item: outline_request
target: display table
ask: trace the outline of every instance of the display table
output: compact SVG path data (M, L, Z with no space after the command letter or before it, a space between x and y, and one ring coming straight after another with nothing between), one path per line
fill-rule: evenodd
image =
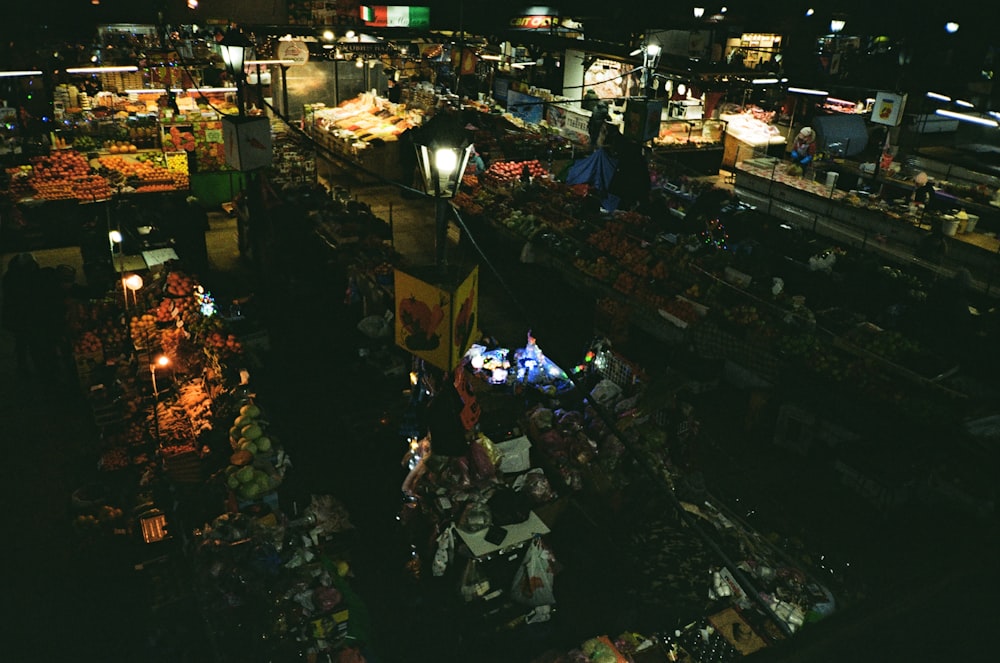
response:
M524 522L510 525L504 527L507 533L505 538L497 544L492 543L486 540L488 529L483 529L476 532L467 532L460 528L455 530L474 557L481 558L515 547L528 541L535 536L547 534L551 531L533 510Z
M737 194L757 203L763 211L784 221L809 228L816 232L854 243L867 250L895 253L902 259L912 259L928 236L943 221L936 215L917 216L870 202L867 206L857 192L843 191L806 177L790 175L786 171L787 163L774 159L762 158L741 161L736 165L735 178ZM947 263L936 267L949 273L960 268L973 270L974 275L988 283L1000 267L1000 240L980 233L947 237ZM985 287L981 281L977 287Z

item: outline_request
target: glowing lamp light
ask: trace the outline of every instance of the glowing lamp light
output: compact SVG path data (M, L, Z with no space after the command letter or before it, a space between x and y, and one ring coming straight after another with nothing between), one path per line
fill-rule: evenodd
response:
M140 290L143 286L144 282L142 278L139 274L132 274L124 279L124 283L127 288L133 292Z
M359 58L355 60L355 64L356 68L360 68L359 69L364 67L364 61L360 58Z
M8 71L0 71L0 78L9 77L23 77L41 75L43 72L39 70L12 70Z
M996 120L962 113L955 112L943 109L937 109L934 113L948 118L995 128L1000 125Z
M836 34L842 31L846 25L846 21L841 19L832 19L830 22L830 29L832 33Z
M702 18L704 14L705 10L704 7L694 7L693 10L693 14L695 18Z
M119 244L123 241L123 237L121 233L117 230L113 230L108 233L109 241L113 244Z
M975 108L974 104L968 101L960 99L957 99L953 102L957 105L967 108Z
M163 368L170 365L171 361L169 357L163 354L156 356L155 363L155 367Z
M815 11L813 8L808 8L805 13L805 16L809 17L813 15L814 15Z
M951 97L931 91L929 91L925 94L927 98L933 99L946 102L951 102Z
M950 34L954 34L958 31L960 27L958 23L953 21L950 21L945 24L945 31Z
M661 52L661 48L659 44L651 44L646 45L646 53L648 57L654 58L659 56Z
M335 34L330 30L325 30L322 35L325 40L330 41L331 41L335 38Z
M199 4L198 0L187 0L187 5L188 9L194 10L197 9L197 8Z

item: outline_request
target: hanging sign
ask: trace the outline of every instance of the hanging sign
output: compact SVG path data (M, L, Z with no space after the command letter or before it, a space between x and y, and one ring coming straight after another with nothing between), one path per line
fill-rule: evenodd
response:
M904 107L906 102L906 95L904 95L883 91L879 91L876 96L870 120L873 123L891 126L899 126L902 120Z
M363 23L370 27L395 27L426 28L430 27L430 7L406 6L361 6L360 8L360 16Z
M290 65L298 65L305 64L309 59L309 53L307 44L299 40L291 40L287 41L279 41L276 51L277 59L289 61Z
M262 117L228 117L223 117L222 124L226 164L239 171L249 171L270 165L272 160L272 144L269 119Z
M539 6L527 8L521 15L515 16L510 19L510 28L517 30L550 30L558 28L560 24L560 18L557 10L550 7Z
M395 270L395 343L400 347L443 370L450 370L458 366L474 340L479 337L478 316L478 266L473 268L463 281L452 289L436 285L401 270Z
M642 100L636 100L630 99L627 103L624 119L624 136L638 142L645 142L651 140L659 135L663 105L662 101Z

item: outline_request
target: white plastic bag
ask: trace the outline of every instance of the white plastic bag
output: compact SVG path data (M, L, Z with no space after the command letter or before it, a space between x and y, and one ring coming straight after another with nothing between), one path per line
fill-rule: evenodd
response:
M537 536L529 546L522 562L516 573L511 591L512 598L519 603L535 606L550 605L555 603L553 588L554 582L554 556L546 545Z
M454 556L454 525L449 525L437 538L437 546L432 565L432 571L433 575L438 577L444 575Z

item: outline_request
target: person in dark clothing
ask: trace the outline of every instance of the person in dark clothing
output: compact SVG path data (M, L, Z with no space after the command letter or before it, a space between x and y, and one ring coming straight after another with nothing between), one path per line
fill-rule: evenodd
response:
M461 417L463 402L449 373L436 380L427 376L434 389L434 395L427 405L426 412L426 421L434 454L449 456L462 456L469 450Z
M30 362L33 332L32 313L40 268L32 253L21 253L10 259L2 283L2 327L11 332L14 337L17 373L23 378L30 373Z
M588 124L588 130L591 148L603 147L607 121L610 115L610 110L608 104L601 99L594 104Z
M173 235L178 256L185 265L192 271L198 274L204 274L209 268L209 261L205 234L209 229L208 214L195 196L189 196L186 200L186 206L179 211L179 216L173 224Z
M400 103L402 90L396 81L390 78L387 84L388 85L386 94L387 100L391 103Z

